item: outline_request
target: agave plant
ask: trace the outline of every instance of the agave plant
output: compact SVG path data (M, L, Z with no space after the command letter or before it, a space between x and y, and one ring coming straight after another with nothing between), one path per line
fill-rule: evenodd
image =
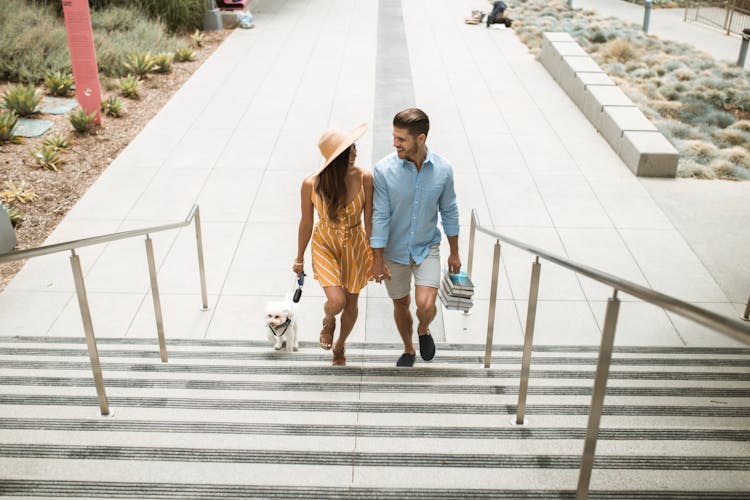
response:
M140 81L138 78L132 75L128 75L127 77L123 78L119 81L119 87L121 92L123 96L132 99L137 99L140 97L139 94L138 89Z
M176 50L174 57L175 61L180 62L187 62L191 61L195 59L195 54L193 50L189 47L183 47Z
M57 149L63 149L69 147L70 143L68 138L62 134L55 134L48 137L43 141L43 145L49 146L49 147Z
M79 108L73 111L69 114L69 120L71 124L78 133L85 134L91 132L95 124L94 121L96 117L96 111L92 111L89 115L83 108Z
M0 192L0 199L5 203L13 203L15 202L26 203L34 200L38 196L32 191L26 189L26 183L22 180L17 186L13 181L9 180L4 183L4 190Z
M50 72L45 73L44 82L52 95L64 97L68 95L74 84L74 79L71 73L60 71Z
M194 33L190 35L190 37L197 47L202 47L205 37L204 33L196 29Z
M156 64L152 55L148 52L137 52L128 55L126 61L122 64L128 73L140 77L144 77L155 70Z
M22 117L32 115L38 112L38 107L42 97L40 92L31 84L27 85L18 84L12 87L5 92L3 96L4 103L6 108L15 111L16 114Z
M154 71L158 73L169 73L172 68L172 64L174 60L174 55L167 53L161 53L153 56L153 60L155 65Z
M17 126L18 117L14 110L0 110L0 144L7 142L13 141L14 137L14 133Z
M32 153L38 167L54 171L58 171L60 166L64 163L64 159L60 154L58 149L47 145L42 145L40 148Z
M124 113L124 109L122 100L116 97L109 97L101 102L101 110L105 115L115 117L121 117Z

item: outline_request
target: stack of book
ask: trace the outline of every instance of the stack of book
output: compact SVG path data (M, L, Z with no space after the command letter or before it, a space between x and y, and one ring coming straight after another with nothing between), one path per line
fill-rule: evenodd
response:
M444 306L449 309L468 311L473 307L472 297L474 293L474 286L468 275L462 271L457 274L450 274L447 269L444 269L440 288L438 294Z

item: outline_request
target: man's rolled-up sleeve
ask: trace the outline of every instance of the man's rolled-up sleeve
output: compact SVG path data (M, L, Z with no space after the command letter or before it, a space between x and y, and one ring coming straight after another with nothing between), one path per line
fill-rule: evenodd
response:
M446 236L457 236L459 233L459 214L457 201L454 186L454 179L452 169L449 170L445 186L439 200L439 208L443 229Z
M374 188L373 201L372 230L370 240L370 244L371 248L385 248L388 242L388 238L390 222L390 204L388 191L384 176L381 170L376 166L373 172L373 184Z

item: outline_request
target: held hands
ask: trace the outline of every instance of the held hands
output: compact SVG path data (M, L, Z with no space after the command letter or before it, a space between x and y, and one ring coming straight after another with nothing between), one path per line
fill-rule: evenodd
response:
M371 268L371 273L377 283L382 283L384 279L391 279L391 270L384 263L380 262L381 263L374 263Z
M459 274L461 267L461 261L458 253L451 253L448 258L448 269L449 273L454 274Z

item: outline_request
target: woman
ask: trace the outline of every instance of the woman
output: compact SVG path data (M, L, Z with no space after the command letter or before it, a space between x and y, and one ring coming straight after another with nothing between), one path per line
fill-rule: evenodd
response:
M292 270L299 275L304 272L304 254L312 236L312 265L314 278L319 281L326 295L323 324L319 339L320 347L333 352L332 365L345 366L345 342L357 319L359 292L369 281L372 255L369 243L371 228L373 183L371 173L355 166L356 152L355 141L367 130L367 124L362 124L349 134L336 129L329 130L322 134L318 146L324 159L323 166L303 181L301 191L301 220L299 225L297 257ZM339 337L334 344L336 316L341 313ZM314 210L318 213L318 222L314 225ZM362 225L362 213L366 222Z

